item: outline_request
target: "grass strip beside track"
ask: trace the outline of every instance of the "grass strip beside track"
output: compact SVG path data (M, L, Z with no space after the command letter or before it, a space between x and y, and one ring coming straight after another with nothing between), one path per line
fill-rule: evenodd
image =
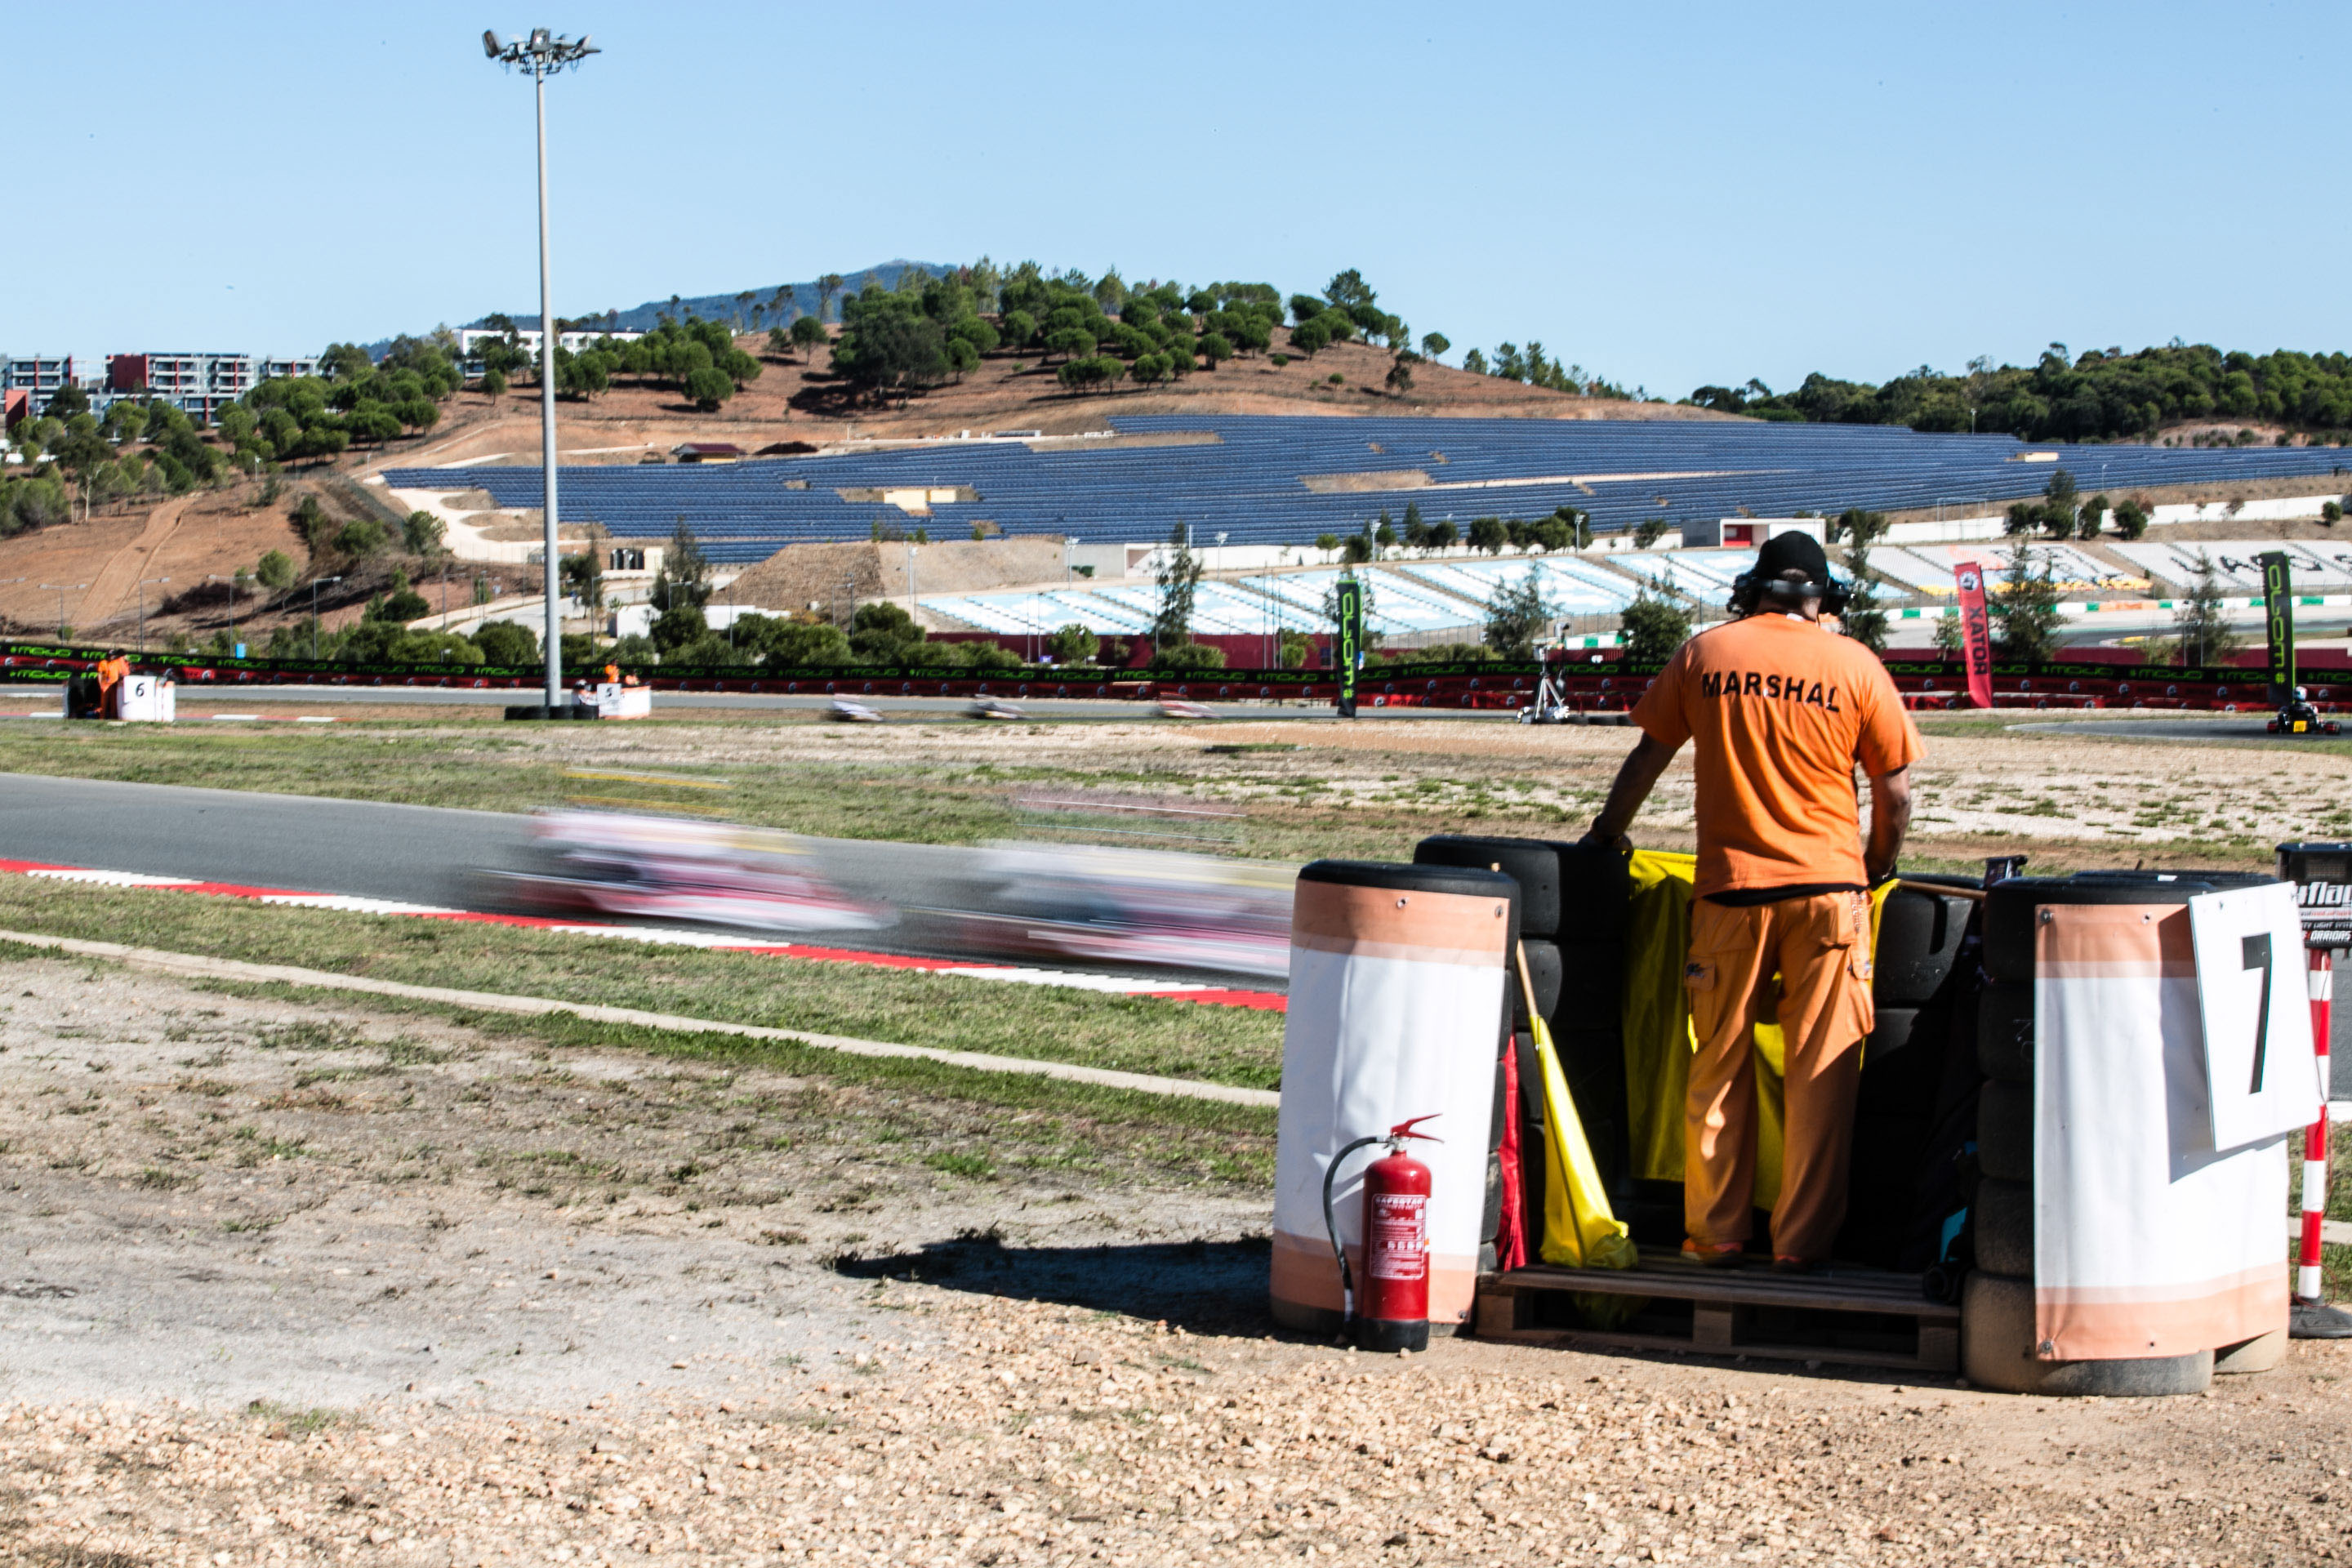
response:
M191 979L282 984L401 998L486 1013L538 1016L569 1014L593 1022L676 1035L730 1035L864 1057L928 1060L976 1071L1001 1072L1081 1082L1133 1092L1275 1107L1274 1091L1120 1072L1062 1063L858 1039L531 997L408 984L365 976L339 976L295 966L269 965L26 932L0 931L0 941L28 948L53 947L56 951Z
M365 916L22 879L0 879L0 926L23 931L263 964L281 964L413 985L543 998L563 1005L617 1007L733 1026L751 1026L1263 1089L1274 1088L1280 1072L1282 1015L1041 986L981 986L962 977L704 950L614 944L609 939L480 924Z
M724 1075L759 1069L825 1082L856 1096L840 1112L839 1135L860 1142L866 1159L887 1159L887 1151L939 1137L943 1115L994 1152L972 1179L992 1179L998 1167L1076 1170L1127 1161L1185 1181L1269 1186L1274 1163L1275 1110L1265 1107L1147 1092L1085 1081L975 1068L926 1058L857 1056L784 1039L602 1022L568 1011L534 1015L495 1012L408 995L353 993L345 987L215 979L194 981L196 990L285 1003L301 1007L442 1020L483 1035L531 1041L541 1058L570 1050L625 1052L719 1069ZM65 960L88 966L96 979L124 967L110 960L0 937L0 960Z

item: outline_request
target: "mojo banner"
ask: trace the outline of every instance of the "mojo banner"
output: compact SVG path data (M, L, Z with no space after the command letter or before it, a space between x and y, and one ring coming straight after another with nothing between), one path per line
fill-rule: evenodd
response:
M2291 701L2297 680L2294 644L2292 579L2289 560L2285 553L2273 552L2258 557L2263 574L2265 615L2268 647L2269 700L2275 705Z
M1979 563L1971 561L1956 563L1955 575L1962 637L1963 659L1971 707L1989 710L1993 706L1991 640L1982 573Z
M1339 624L1338 647L1336 657L1340 687L1337 710L1343 716L1352 718L1357 710L1356 685L1359 668L1362 661L1363 584L1352 576L1342 578L1337 585L1336 604Z

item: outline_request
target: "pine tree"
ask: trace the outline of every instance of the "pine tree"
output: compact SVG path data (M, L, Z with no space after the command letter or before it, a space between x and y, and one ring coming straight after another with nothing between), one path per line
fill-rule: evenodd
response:
M1150 632L1156 654L1191 642L1190 624L1202 568L1201 558L1190 548L1188 526L1180 520L1175 523L1169 539L1169 548L1155 576L1159 604Z
M1937 620L1934 630L1935 647L1939 657L1946 659L1958 659L1963 657L1965 649L1961 616L1957 613L1940 616Z
M1693 617L1675 596L1671 570L1654 586L1646 583L1621 615L1621 635L1629 663L1663 663L1689 637Z
M2044 560L2038 574L2033 569L2033 551L2022 543L2015 548L2008 571L2003 575L2001 595L1990 607L1998 657L2009 661L2044 662L2053 657L2058 647L2056 633L2066 622L2058 608L2059 598L2051 563Z
M1558 615L1558 606L1545 595L1538 568L1530 564L1522 580L1515 584L1507 580L1498 584L1486 607L1483 641L1505 660L1522 660L1534 658L1534 646Z
M2198 560L2199 574L2176 611L2175 625L2179 663L2200 668L2225 658L2239 648L2242 639L2229 626L2222 605L2222 595L2210 555L2200 551Z
M1847 562L1853 585L1841 623L1846 636L1876 655L1885 652L1888 622L1885 613L1876 605L1874 586L1869 575L1870 540L1885 523L1881 518L1877 528L1865 523L1855 526L1853 541L1847 552Z

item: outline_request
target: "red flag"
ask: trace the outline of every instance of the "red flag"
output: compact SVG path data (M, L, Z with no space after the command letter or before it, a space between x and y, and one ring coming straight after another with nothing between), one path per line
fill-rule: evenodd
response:
M1507 1110L1500 1151L1501 1202L1495 1244L1497 1270L1507 1271L1526 1266L1528 1260L1526 1241L1526 1216L1522 1197L1524 1154L1520 1135L1519 1089L1516 1036L1505 1036L1500 1064Z
M1979 564L1973 561L1956 563L1955 572L1962 636L1963 654L1971 707L1989 710L1993 706L1991 684L1991 640L1982 573Z

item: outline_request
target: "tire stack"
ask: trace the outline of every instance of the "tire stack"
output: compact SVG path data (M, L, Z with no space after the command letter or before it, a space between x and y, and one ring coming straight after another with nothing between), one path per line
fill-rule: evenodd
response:
M1623 859L1612 852L1536 839L1447 835L1427 838L1415 847L1415 864L1501 870L1520 887L1517 930L1538 1008L1551 1031L1571 1095L1603 1178L1614 1184L1625 1165L1626 1096L1619 1006L1624 961L1623 938L1629 885ZM1538 1249L1542 1234L1546 1145L1542 1083L1526 1004L1515 971L1506 990L1512 1002L1507 1041L1517 1056L1520 1100L1516 1107L1504 1105L1498 1072L1495 1121L1490 1131L1488 1235L1500 1221L1500 1146L1507 1115L1518 1115L1523 1203L1530 1254Z
M1986 1079L1977 1108L1979 1180L1973 1207L1976 1268L1967 1278L1962 1295L1962 1364L1971 1384L2013 1393L2124 1396L2192 1394L2206 1389L2214 1372L2263 1371L2284 1352L2284 1335L2266 1335L2240 1346L2169 1357L2053 1363L2034 1358L2034 1068L2035 1048L2034 963L2036 910L2046 904L2179 904L2197 894L2268 879L2233 874L2089 872L2067 878L2015 879L1997 884L1987 898L1983 992L1978 1008L1977 1060Z
M1904 1254L1916 1225L1925 1160L1933 1147L1946 1096L1967 1092L1967 1084L1949 1089L1956 1025L1969 1015L1970 973L1958 964L1975 911L1969 879L1911 879L1887 896L1881 912L1874 967L1874 1027L1864 1046L1854 1125L1847 1217L1835 1255L1880 1267L1926 1266ZM1951 885L1950 893L1934 889L1938 881Z

